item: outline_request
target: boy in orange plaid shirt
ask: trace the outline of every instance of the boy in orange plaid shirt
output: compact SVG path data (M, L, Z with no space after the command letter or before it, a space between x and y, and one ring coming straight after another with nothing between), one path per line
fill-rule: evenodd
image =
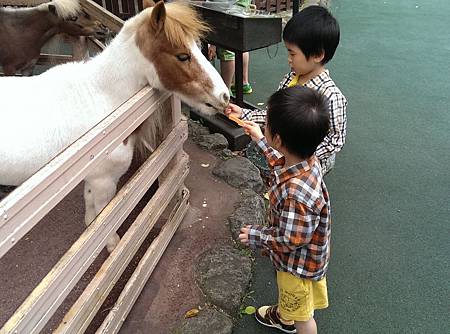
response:
M323 181L320 162L314 153L329 131L329 114L327 99L315 90L300 85L278 91L269 98L264 136L258 124L245 120L244 129L257 144L265 156L271 171L271 188L269 192L269 226L250 225L242 228L238 238L243 244L264 249L269 256L277 272L277 281L279 296L277 305L260 307L256 313L256 319L263 325L276 328L286 333L317 334L317 328L313 316L314 310L328 307L327 289L325 276L328 267L331 224L329 194Z

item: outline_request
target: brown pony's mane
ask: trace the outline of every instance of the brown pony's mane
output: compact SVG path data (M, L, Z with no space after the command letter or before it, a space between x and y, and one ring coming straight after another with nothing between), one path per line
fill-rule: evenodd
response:
M166 20L164 26L165 35L170 44L175 45L184 45L186 40L191 40L193 39L197 41L201 39L205 34L211 30L209 26L201 19L197 11L188 4L182 2L165 4L167 10L166 15Z
M47 11L49 5L53 5L56 7L56 11L59 18L66 19L70 17L70 16L77 15L80 11L81 13L81 6L79 0L53 0L50 2L44 3L36 7L41 8L45 8Z

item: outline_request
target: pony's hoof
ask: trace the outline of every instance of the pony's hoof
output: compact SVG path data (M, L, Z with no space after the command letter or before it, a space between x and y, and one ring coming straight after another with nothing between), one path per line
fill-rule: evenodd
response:
M106 247L109 253L112 253L113 251L116 247L120 241L120 238L116 233L108 239Z

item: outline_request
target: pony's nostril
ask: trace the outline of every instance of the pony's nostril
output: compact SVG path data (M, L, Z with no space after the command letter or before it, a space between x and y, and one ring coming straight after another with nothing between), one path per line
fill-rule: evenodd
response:
M223 102L225 102L225 104L228 104L230 99L229 93L223 93L222 98Z

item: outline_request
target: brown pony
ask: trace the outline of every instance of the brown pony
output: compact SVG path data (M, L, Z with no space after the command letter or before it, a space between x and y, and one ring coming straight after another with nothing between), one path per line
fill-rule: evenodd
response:
M59 33L64 33L74 36L94 36L98 38L104 37L108 30L99 22L90 17L89 14L82 10L80 5L79 0L54 0L54 1L29 8L0 8L0 64L5 75L13 75L18 71L25 75L31 75L34 67L39 57L41 48L50 38Z

